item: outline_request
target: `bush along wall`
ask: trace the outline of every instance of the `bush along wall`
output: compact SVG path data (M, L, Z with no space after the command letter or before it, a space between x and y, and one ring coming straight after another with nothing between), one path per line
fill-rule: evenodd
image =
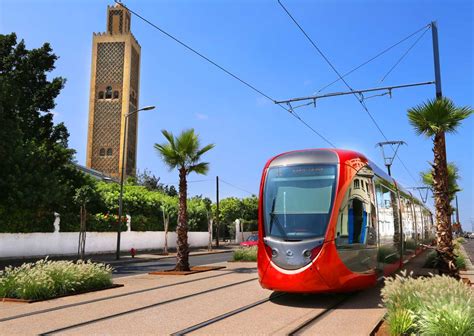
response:
M170 232L175 230L177 225L178 205L178 197L168 195L161 191L151 191L142 186L127 184L124 187L123 201L124 213L131 216L131 231L164 231L164 217L168 219ZM20 232L54 232L54 212L60 213L60 232L78 232L80 224L79 205L71 202L66 205L59 205L55 211L34 209L16 210L5 209L0 206L0 232L7 232L11 233ZM92 188L92 193L86 204L87 216L86 228L90 232L100 232L117 231L118 217L119 184L113 183L99 182L89 179L85 179L86 183ZM233 220L241 218L245 231L257 231L257 201L256 196L241 200L234 198L222 199L221 220L221 235L232 237L234 227ZM208 231L208 221L215 216L215 209L210 200L201 196L195 196L188 199L188 226L190 231ZM122 232L127 230L126 221L121 226Z

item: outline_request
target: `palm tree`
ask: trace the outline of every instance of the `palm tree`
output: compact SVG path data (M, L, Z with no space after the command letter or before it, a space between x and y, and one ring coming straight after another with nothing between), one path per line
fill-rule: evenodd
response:
M433 145L434 159L432 164L433 190L435 201L437 229L437 249L441 262L440 272L456 275L452 242L452 235L450 215L449 187L445 135L447 133L455 133L463 120L470 116L473 112L470 106L458 107L448 98L440 98L431 100L408 110L408 115L409 121L418 135L424 135L433 139Z
M161 144L155 144L154 147L165 163L171 170L177 168L179 173L179 206L177 232L177 258L176 271L190 271L188 256L189 254L189 248L187 238L188 225L187 224L187 175L192 172L205 175L209 168L209 162L201 162L201 156L215 146L214 144L209 144L201 148L198 136L192 128L181 132L179 136L175 137L171 132L162 129L162 133L168 142Z

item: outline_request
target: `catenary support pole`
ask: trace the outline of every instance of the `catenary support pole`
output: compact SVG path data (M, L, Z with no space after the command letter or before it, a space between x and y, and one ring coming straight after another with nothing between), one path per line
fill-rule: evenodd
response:
M440 65L439 51L438 38L438 32L437 25L436 21L431 22L432 38L433 48L434 64L435 78L436 98L438 99L442 98L441 80Z

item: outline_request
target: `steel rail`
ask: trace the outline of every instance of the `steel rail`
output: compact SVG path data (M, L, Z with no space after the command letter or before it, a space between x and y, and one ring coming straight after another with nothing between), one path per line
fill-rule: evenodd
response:
M120 298L137 294L145 293L151 291L162 289L200 281L224 276L232 274L239 273L234 271L220 271L225 273L210 276L196 279L189 280L172 284L157 286L153 287L121 294L100 298L69 304L59 306L36 311L32 312L15 315L8 317L0 318L0 323L21 318L32 316L75 307L88 304Z
M228 318L250 309L260 305L269 301L277 297L283 296L288 294L286 293L279 293L269 297L255 302L244 306L210 319L197 324L178 331L171 334L173 336L178 336L185 335L196 330L200 329Z
M153 308L167 304L184 300L223 289L224 289L251 282L257 280L258 278L249 279L214 288L209 289L198 292L184 296L163 301L124 311L94 319L89 320L52 330L39 334L40 335L50 335L68 330L69 330L100 322L103 321L112 319L134 313Z
M351 295L347 295L341 299L333 303L326 309L309 319L302 323L287 334L291 336L296 335L297 335L303 332L316 323L324 316L330 312L332 311L350 298L353 297L353 294L349 294Z

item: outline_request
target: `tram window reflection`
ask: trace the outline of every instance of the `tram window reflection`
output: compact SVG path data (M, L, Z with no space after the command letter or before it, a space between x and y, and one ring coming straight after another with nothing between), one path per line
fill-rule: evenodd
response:
M349 187L347 191L339 211L338 222L336 228L336 244L340 258L350 270L357 272L364 272L374 270L376 266L377 225L375 199L373 194L369 192L373 184L373 173L367 165L361 169L354 178L352 184L353 188Z

